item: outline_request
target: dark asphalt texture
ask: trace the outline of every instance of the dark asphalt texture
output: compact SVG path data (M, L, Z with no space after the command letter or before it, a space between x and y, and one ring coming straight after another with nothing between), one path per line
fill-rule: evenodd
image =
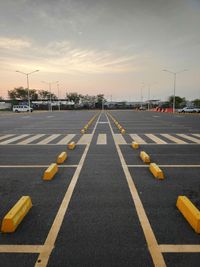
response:
M154 266L147 245L119 158L108 123L98 124L71 200L48 263L49 267L78 266L124 266L149 267ZM33 207L20 225L14 234L0 234L0 245L11 244L18 244L43 245L76 168L60 168L54 179L48 182L41 180L45 168L41 167L26 168L26 165L47 165L55 161L58 154L67 150L70 158L63 164L71 165L78 164L86 145L78 145L75 150L69 151L65 145L12 145L0 145L0 165L25 165L20 168L0 168L0 221L22 195L30 195L33 203ZM200 244L199 237L185 220L176 207L176 200L179 195L187 195L200 210L200 201L199 168L190 167L162 168L166 178L162 181L156 180L146 167L129 167L130 172L158 243L178 245ZM65 112L41 112L30 114L5 114L0 116L0 135L9 134L76 134L75 141L80 138L80 129L99 111L69 111ZM131 111L114 111L110 112L126 130L125 139L129 144L132 140L128 134L135 133L149 141L144 134L149 133L155 134L166 133L172 134L183 133L189 135L193 133L200 134L200 115L158 113L154 112L140 112ZM200 145L188 141L187 145L168 144L164 145L151 144L141 145L139 150L134 150L128 145L119 145L127 165L146 165L139 159L139 151L144 150L150 155L153 162L164 165L187 165L200 164ZM200 260L200 253L163 253L167 267L198 267ZM17 267L34 266L38 256L37 254L0 253L0 266L11 267ZM96 145L97 138L100 133L107 134L107 145ZM119 129L111 122L114 133L119 133ZM107 122L105 114L100 117L100 122ZM94 122L87 132L91 134L95 124Z

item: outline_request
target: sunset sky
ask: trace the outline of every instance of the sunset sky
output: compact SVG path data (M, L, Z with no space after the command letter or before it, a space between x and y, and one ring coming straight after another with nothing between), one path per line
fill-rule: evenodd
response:
M7 96L7 90L22 86L26 87L26 77L15 71L29 72L39 69L40 71L30 76L30 87L36 89L49 89L40 81L60 81L60 96L64 97L66 92L75 92L94 95L100 93L104 93L106 97L115 100L127 100L136 101L141 99L141 87L144 101L148 98L148 88L150 88L151 98L165 100L168 96L173 94L173 75L161 70L166 69L173 71L189 70L177 75L177 95L184 96L189 99L200 98L200 0L57 0L0 0L0 96ZM52 86L53 90L57 95L56 86Z

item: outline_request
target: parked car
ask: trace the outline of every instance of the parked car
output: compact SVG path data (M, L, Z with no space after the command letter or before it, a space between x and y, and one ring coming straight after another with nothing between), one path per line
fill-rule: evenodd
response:
M30 109L30 113L31 112L33 111L33 108L29 107L31 108L28 107L30 106L24 105L14 105L13 108L13 112L29 112Z
M186 113L184 112L191 113L199 113L200 112L200 108L189 107L185 107L181 109L178 109L178 112L181 113Z

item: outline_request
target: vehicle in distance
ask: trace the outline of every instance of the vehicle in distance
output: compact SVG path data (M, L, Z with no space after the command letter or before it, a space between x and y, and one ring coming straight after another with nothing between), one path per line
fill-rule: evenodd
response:
M181 113L186 113L184 112L191 113L200 113L200 108L189 107L185 107L181 109L178 109L178 112Z
M30 109L30 113L31 112L33 111L33 108L29 107L31 108L28 107L30 106L24 105L14 105L13 108L13 112L29 112Z

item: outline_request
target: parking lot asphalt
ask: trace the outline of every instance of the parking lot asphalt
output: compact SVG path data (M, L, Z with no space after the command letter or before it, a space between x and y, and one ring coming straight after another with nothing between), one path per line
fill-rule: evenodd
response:
M177 196L186 195L199 210L200 208L200 190L199 181L200 159L200 116L196 115L160 113L156 112L130 111L72 111L7 114L0 116L0 176L1 180L0 189L0 220L2 221L5 215L22 196L27 195L31 197L33 206L14 233L0 233L0 266L34 266L38 267L45 266L57 267L68 266L132 266L141 267L162 266L177 267L199 266L200 256L200 245L199 236L184 218L176 206ZM51 163L55 162L58 155L63 151L67 151L68 157L64 164L59 165L58 172L51 181L44 181L42 177L45 170ZM164 172L165 180L158 180L150 173L148 164L142 162L139 155L142 150L149 154L152 162L156 163ZM79 132L95 114L97 118L83 135ZM115 125L110 115L116 119L126 131L123 135ZM138 150L134 150L130 145L131 141L137 141L140 145ZM73 140L77 147L73 150L69 150L66 145Z

